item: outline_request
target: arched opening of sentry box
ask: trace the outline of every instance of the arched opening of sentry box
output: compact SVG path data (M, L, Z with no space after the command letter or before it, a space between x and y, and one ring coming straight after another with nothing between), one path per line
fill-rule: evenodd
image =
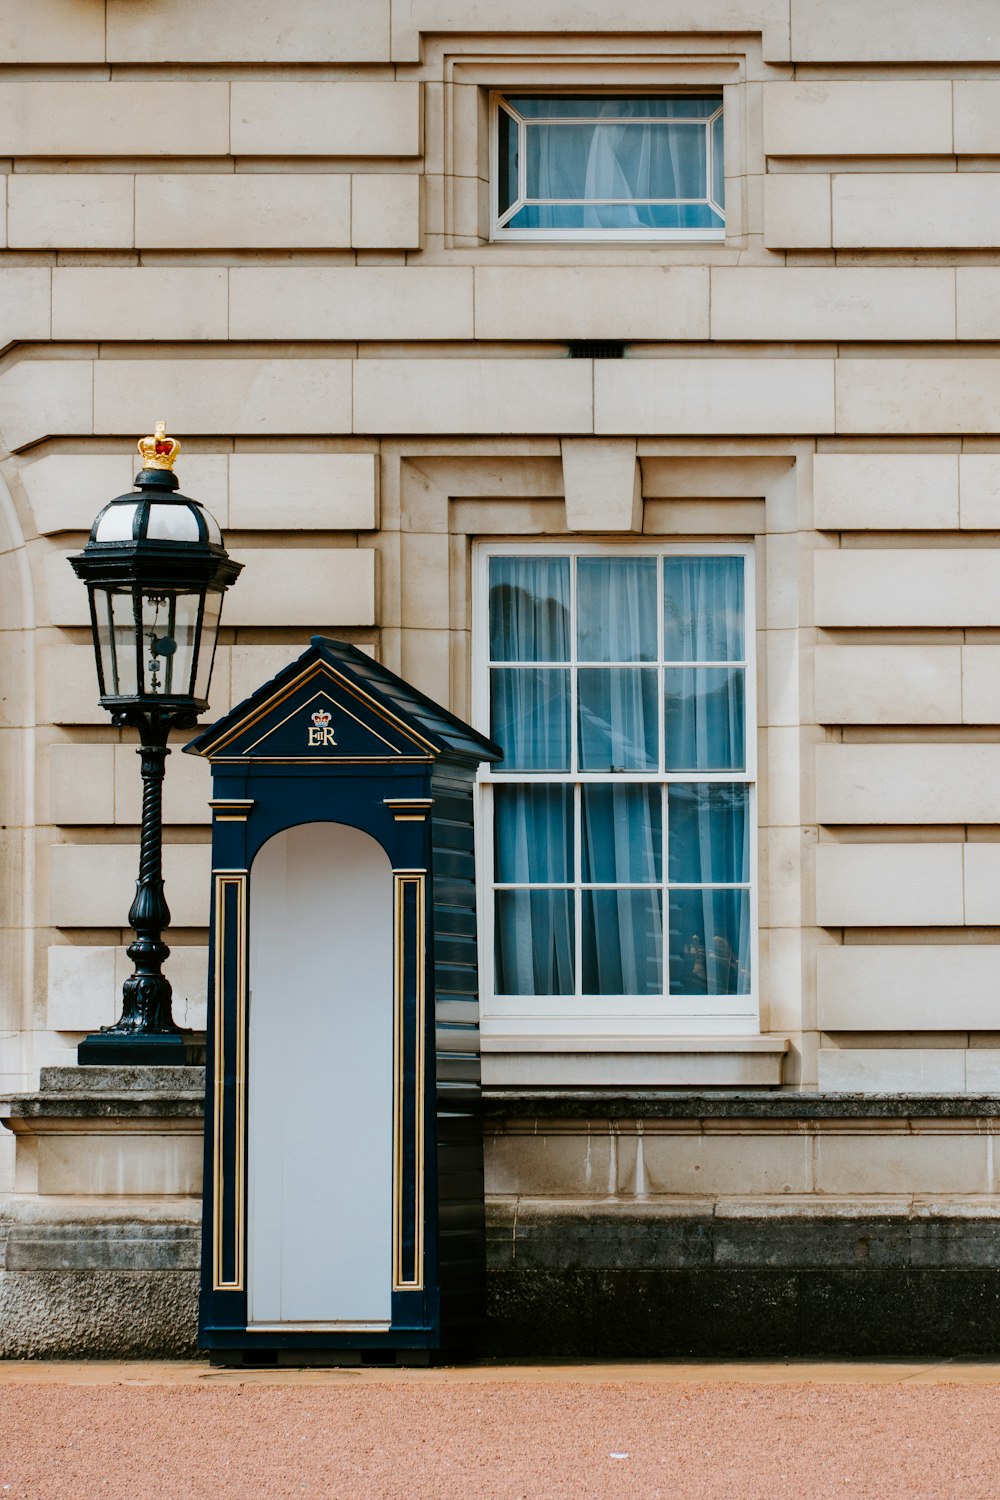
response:
M393 873L387 853L371 835L345 824L312 822L278 832L260 849L250 869L247 1197L248 1327L252 1329L375 1331L390 1327L392 1304L393 997Z

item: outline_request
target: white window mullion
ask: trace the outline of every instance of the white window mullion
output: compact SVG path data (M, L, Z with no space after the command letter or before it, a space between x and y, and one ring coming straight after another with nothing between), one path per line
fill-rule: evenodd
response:
M579 784L573 786L574 818L574 934L575 954L574 993L578 997L583 993L582 982L582 790Z
M661 787L661 851L662 867L661 871L662 913L662 995L669 998L670 990L669 931L669 896L670 890L668 870L670 832L669 827L669 805L668 784L664 781Z

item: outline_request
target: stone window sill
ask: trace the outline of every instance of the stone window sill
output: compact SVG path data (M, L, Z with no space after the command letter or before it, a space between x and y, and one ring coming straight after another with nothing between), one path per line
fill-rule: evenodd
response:
M783 1062L790 1040L781 1036L723 1036L652 1038L644 1037L577 1037L534 1035L520 1037L507 1035L481 1037L483 1088L617 1088L710 1087L779 1088Z

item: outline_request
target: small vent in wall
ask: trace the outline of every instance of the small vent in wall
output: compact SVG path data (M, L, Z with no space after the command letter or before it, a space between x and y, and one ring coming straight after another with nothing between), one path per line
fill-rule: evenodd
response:
M596 340L570 341L569 350L571 358L602 359L620 359L624 357L625 351L625 342Z

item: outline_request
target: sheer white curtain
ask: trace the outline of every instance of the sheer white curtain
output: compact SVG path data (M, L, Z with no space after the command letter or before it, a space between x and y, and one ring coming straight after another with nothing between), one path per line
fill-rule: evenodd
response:
M638 98L628 101L628 121L623 120L622 100L593 101L589 108L600 123L528 124L527 190L529 199L590 200L584 210L580 227L646 228L649 218L636 204L652 199L705 199L706 193L707 140L703 126L664 120L656 100ZM541 205L537 210L537 227L560 227L565 220L556 207ZM613 205L591 200L618 200Z
M705 771L742 771L745 765L743 558L717 555L664 558L662 596L654 557L503 557L490 559L493 732L507 756L495 774L495 878L501 887L496 894L496 979L499 994L594 995L658 994L695 995L743 994L750 990L750 898L750 828L748 788L740 782L698 780ZM660 765L660 673L662 669L665 768L686 778L669 784L604 781L501 785L507 772L550 770L570 777L575 763L585 773L657 772ZM571 631L575 631L577 723L571 724ZM664 973L664 889L669 903L669 955ZM664 667L658 668L661 611Z
M724 663L743 660L743 561L738 557L670 558L664 562L665 626L664 656L667 662ZM668 666L665 671L666 716L666 768L671 771L745 769L744 672L742 667L718 666Z
M690 152L698 152L703 132L691 127L660 124L644 126L632 124L603 125L594 129L587 157L584 196L588 199L641 199L702 196L705 188L697 187L691 192ZM585 209L584 227L601 227L608 223L615 227L639 227L646 222L632 202L611 210L594 203ZM637 111L646 101L636 100Z
M675 994L714 995L749 993L751 940L749 889L721 889L711 882L731 884L750 881L750 843L749 790L745 784L709 783L672 783L668 789L668 874L671 882L700 884L702 888L678 889L675 885L670 892L670 991Z
M631 889L585 890L582 897L582 989L589 994L654 994L662 992L662 892L654 886L662 879L662 792L660 786L595 785L581 788L582 875L584 882L631 884ZM635 888L635 883L648 883L650 889Z
M498 993L556 994L573 992L575 929L572 892L565 890L498 890L496 909L496 968ZM573 880L573 792L571 786L528 786L497 787L495 791L495 872L498 883L567 883Z
M512 557L491 559L490 584L490 647L492 660L526 664L491 672L492 733L506 753L501 771L570 769L569 669L532 667L533 662L569 662L570 560L565 557Z
M578 677L579 769L590 771L651 771L657 769L659 757L659 715L656 671L652 668L618 666L606 668L581 666ZM656 559L580 558L577 565L577 654L579 662L655 662L657 653Z
M750 906L748 890L713 890L711 883L749 881L749 823L746 788L734 783L671 785L668 804L669 874L671 881L705 883L704 890L670 891L670 989L675 994L745 994L750 988ZM664 655L669 662L742 662L745 648L743 562L738 557L669 558L664 561ZM743 666L665 667L665 750L668 771L743 770L746 762Z

